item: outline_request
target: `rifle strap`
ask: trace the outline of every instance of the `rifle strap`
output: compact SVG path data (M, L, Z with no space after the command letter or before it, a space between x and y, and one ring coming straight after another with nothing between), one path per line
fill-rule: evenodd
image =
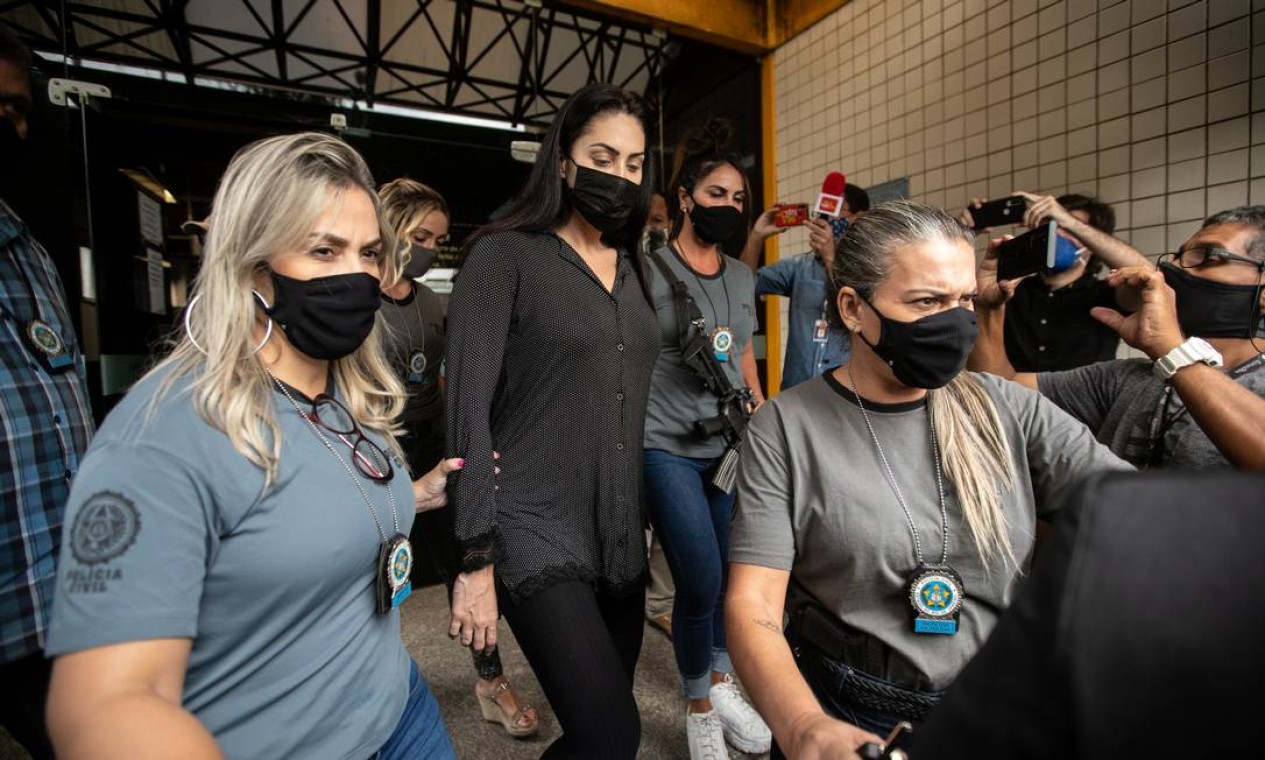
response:
M689 292L688 285L680 279L666 262L655 251L646 254L664 276L670 287L673 297L677 325L678 345L683 349L687 344L689 329L696 323L702 323L703 317L697 305Z

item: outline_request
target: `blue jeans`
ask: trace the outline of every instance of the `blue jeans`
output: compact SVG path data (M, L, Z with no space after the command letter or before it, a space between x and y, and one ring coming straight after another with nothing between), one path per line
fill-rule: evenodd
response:
M672 640L685 694L690 700L708 697L712 671L731 673L732 668L726 648L723 613L723 599L727 578L727 557L734 496L721 491L710 483L718 459L681 457L661 450L649 449L644 455L645 503L653 527L662 544L676 587L672 619Z
M415 662L411 662L409 680L409 694L404 711L391 736L374 756L374 760L411 760L417 758L426 758L430 760L456 760L456 753L439 710L438 703L421 674Z

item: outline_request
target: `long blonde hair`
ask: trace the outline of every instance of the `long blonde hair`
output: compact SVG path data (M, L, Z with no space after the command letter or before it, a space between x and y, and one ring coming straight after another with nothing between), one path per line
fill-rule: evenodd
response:
M944 387L928 391L927 403L940 444L945 475L954 489L979 555L986 563L1000 554L1016 567L1018 563L1008 535L1007 518L1002 509L1001 494L1014 488L1015 476L1006 435L993 400L974 376L963 371ZM900 248L932 239L972 242L973 234L942 210L909 201L895 201L879 204L858 218L837 245L832 274L836 289L849 285L867 302L890 273L892 256ZM838 321L837 301L831 306Z
M381 278L391 281L398 277L400 261L393 231L384 224L372 176L360 154L339 139L317 132L267 138L246 146L235 155L221 179L213 201L200 272L192 288L188 323L192 338L182 329L173 335L174 348L149 374L170 370L155 396L155 405L178 379L189 377L196 410L207 423L226 434L238 452L265 471L268 484L275 478L282 448L280 429L275 418L272 380L259 357L254 354L256 321L262 310L252 291L255 276L275 254L300 247L328 203L346 191L364 190L374 203L382 239ZM352 355L331 362L331 370L348 408L361 425L385 435L394 453L400 454L395 438L406 395L386 361L380 346L381 317L368 338Z

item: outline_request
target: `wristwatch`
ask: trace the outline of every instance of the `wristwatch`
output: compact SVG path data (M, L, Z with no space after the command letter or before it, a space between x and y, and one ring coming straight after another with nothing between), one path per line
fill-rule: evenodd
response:
M1221 367L1223 363L1223 358L1214 348L1201 338L1193 337L1188 339L1154 362L1153 367L1153 374L1161 380L1167 382L1181 369L1197 362L1202 362L1213 367Z

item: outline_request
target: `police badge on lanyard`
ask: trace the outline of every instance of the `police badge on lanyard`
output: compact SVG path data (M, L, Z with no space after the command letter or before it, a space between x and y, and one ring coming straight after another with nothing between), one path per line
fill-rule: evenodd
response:
M423 350L416 350L411 353L408 363L408 374L407 379L409 384L414 385L420 385L425 383L425 372L428 366L428 362Z
M49 374L56 374L75 368L75 359L69 350L65 340L53 326L43 319L40 312L39 299L23 265L15 255L12 259L13 265L22 282L34 313L33 318L25 319L10 312L7 303L4 309L5 313L12 316L22 327L21 335L30 355L34 357Z
M376 594L377 610L381 615L398 608L412 592L411 573L413 562L413 552L411 544L407 538L400 533L380 545L376 583Z
M46 371L52 374L66 371L74 366L74 358L67 349L65 342L55 329L42 320L37 318L26 323L23 335L30 351L39 361Z
M915 571L908 585L910 602L914 613L914 633L952 635L957 632L963 597L963 584L956 572L947 566L934 567L922 565Z
M711 333L711 343L713 352L715 357L718 362L728 362L733 346L734 340L734 335L732 329L728 327L719 327Z

